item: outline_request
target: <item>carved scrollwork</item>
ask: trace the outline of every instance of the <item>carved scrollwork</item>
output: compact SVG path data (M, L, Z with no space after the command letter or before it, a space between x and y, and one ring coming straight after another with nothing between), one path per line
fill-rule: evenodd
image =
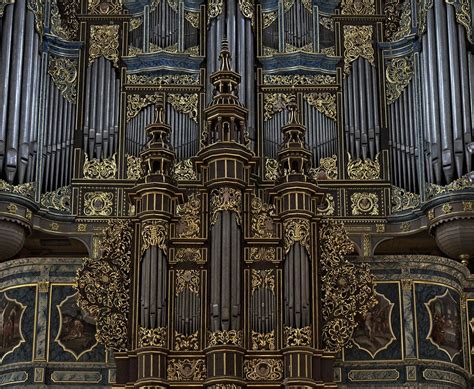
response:
M279 178L278 167L279 169L278 161L274 159L268 158L266 159L265 160L265 179L268 180L274 181L278 179Z
M185 288L189 290L193 293L199 295L200 281L200 275L198 270L176 270L176 294L184 293Z
M217 217L219 212L224 211L230 211L235 213L237 217L237 224L241 224L242 195L240 190L233 188L225 187L212 190L211 195L211 225L214 225L217 221Z
M0 179L0 192L5 192L12 193L29 198L34 199L35 196L34 183L30 182L30 183L21 184L17 185L12 185L5 181Z
M75 59L68 58L51 55L48 64L48 71L54 83L59 90L62 96L67 100L75 104L76 102L76 94L77 72L78 61Z
M325 28L331 31L334 31L334 21L332 17L328 17L320 16L319 23Z
M167 94L167 102L178 112L184 113L184 114L188 115L191 119L197 123L198 119L198 103L199 101L198 94Z
M303 95L304 99L308 102L308 104L316 108L320 112L329 118L335 121L337 112L336 111L336 95L329 93L307 93Z
M199 249L195 248L179 248L177 250L174 258L175 262L190 262L201 263L203 262L201 252Z
M207 374L205 360L203 359L177 359L173 358L168 360L167 375L167 379L171 381L201 381L206 379Z
M115 179L117 174L116 153L111 158L102 160L98 159L93 159L89 160L87 153L83 153L85 154L85 158L83 166L83 175L85 179L96 180L106 180Z
M338 351L345 347L350 345L350 341L357 326L356 316L365 314L376 305L376 301L372 275L367 265L361 265L355 266L343 257L352 251L353 245L349 239L342 223L331 220L323 222L320 230L322 283L323 301L322 311L324 323L323 328L323 340L327 349L334 351Z
M269 290L274 294L275 282L275 275L273 270L258 270L252 269L251 275L252 290L252 294L259 288L264 288Z
M409 84L414 74L413 59L413 55L409 55L411 56L396 58L388 61L386 68L386 89L387 103L391 104L399 98L404 90Z
M193 28L199 28L200 13L199 12L185 11L185 20L189 22Z
M253 24L254 14L254 0L239 0L239 8L242 14L245 18L251 19Z
M199 332L197 331L189 335L182 334L175 331L175 350L178 351L194 351L199 350Z
M396 41L404 38L410 34L412 29L412 16L411 1L405 1L402 7L400 19L397 30L391 35L390 40L392 41Z
M218 17L222 12L223 8L223 0L208 0L208 7L207 11L208 15L208 21L210 24L210 21L214 18Z
M310 225L308 220L299 218L291 218L293 219L286 220L283 224L283 228L285 233L284 240L284 247L285 253L289 252L292 245L299 241L301 246L305 247L309 254L310 251Z
M352 155L348 154L349 159L347 167L347 171L350 179L357 180L375 180L380 179L380 164L378 159L379 155L377 153L375 160L365 159L366 160L360 159L352 160L351 156Z
M244 370L246 379L252 381L259 381L263 380L267 381L275 381L283 379L283 364L282 360L278 359L269 358L267 359L252 359L244 361Z
M86 258L77 273L76 288L79 293L78 302L79 306L96 319L97 323L96 339L108 349L123 351L127 349L127 338L129 303L130 269L131 257L132 233L131 222L124 220L111 220L103 232L102 247L102 256L98 259Z
M174 178L178 181L196 180L197 179L197 175L195 171L194 170L193 165L191 159L186 159L176 163L174 170Z
M42 207L59 211L69 213L71 212L71 186L65 186L61 187L54 191L42 194L40 202Z
M276 11L272 11L268 12L264 12L262 13L263 25L263 29L265 29L269 27L278 17L278 12Z
M445 186L434 184L428 184L426 190L426 194L427 200L443 194L455 191L466 189L474 189L474 183L469 177L469 175L465 175L460 178L455 180L449 184Z
M195 238L199 236L200 232L200 228L201 220L200 216L201 210L201 200L199 194L190 194L188 202L178 205L176 209L177 214L180 218L177 228L178 236L181 238Z
M276 113L281 112L286 109L288 105L292 100L292 96L287 94L279 93L265 93L264 96L264 120L267 121L271 119Z
M243 336L241 330L227 330L229 331L223 330L225 331L220 331L208 332L208 346L210 347L218 345L233 345L242 346L242 342Z
M28 0L27 5L28 9L32 11L35 16L35 26L36 30L40 36L43 36L44 28L44 19L45 1L43 0ZM16 0L10 0L6 2L8 3L6 4L14 4L12 3Z
M419 195L414 193L408 192L401 188L392 185L392 194L391 198L392 208L392 213L394 213L419 207L421 202Z
M342 0L341 5L341 13L345 15L371 15L375 14L375 4L374 0Z
M196 75L177 75L173 74L158 76L152 76L140 74L127 74L127 83L131 84L148 85L194 85L199 84L199 77Z
M142 253L144 253L148 248L152 246L156 246L166 253L167 247L166 243L168 238L168 230L169 228L168 223L162 220L152 220L144 223L142 230Z
M139 114L140 111L147 106L158 102L160 98L159 95L147 95L143 96L136 94L127 94L127 122Z
M252 330L251 336L252 340L252 350L274 350L276 349L275 342L275 335L273 329L271 332L265 333L260 333Z
M84 194L84 215L89 216L111 216L113 211L113 202L114 196L112 192L93 191L95 192L88 192Z
M456 17L457 22L463 26L464 26L466 32L466 36L469 42L472 43L472 29L471 14L472 0L445 0L447 4L453 5L455 9Z
M351 195L351 205L352 215L370 215L374 216L379 215L378 196L374 193L360 192L356 192Z
M300 74L280 75L264 74L264 85L273 85L296 86L300 85L303 86L311 84L312 85L322 85L333 84L336 82L336 78L331 75L326 75L320 74L314 75Z
M119 25L91 25L90 28L89 66L94 62L94 60L102 56L113 63L114 67L118 67L119 53Z
M318 168L311 168L308 173L311 178L315 180L326 179L334 180L338 178L337 164L337 156L333 154L333 156L320 159L320 162Z
M3 17L5 7L10 4L14 4L15 2L15 0L0 0L0 18Z
M50 4L50 33L66 40L73 40L77 38L79 27L79 23L77 19L77 15L80 10L80 2L77 0L70 0L66 1L52 0ZM59 6L61 6L61 12L59 7Z
M317 214L319 215L330 216L334 215L335 209L335 202L333 194L327 193L324 198L323 203L319 206L317 208Z
M272 217L271 217L274 213L274 206L269 204L264 203L258 196L253 195L251 202L251 227L252 233L254 237L263 238L270 238L274 236L274 230Z
M375 58L374 57L374 49L372 44L373 34L373 26L365 26L343 25L344 43L344 73L349 76L350 70L350 64L360 57L365 58L370 64L374 65Z
M297 346L311 346L312 340L312 330L310 326L306 326L302 328L294 328L286 326L284 328L284 343L286 347Z
M136 157L132 155L127 155L127 179L136 181L142 178L144 173L143 172L141 165L141 161L140 157Z
M161 327L149 329L140 326L138 329L138 348L147 347L165 347L167 342L167 327Z
M91 14L107 15L108 14L122 14L122 0L106 0L108 1L100 0L88 0L88 12Z
M252 247L250 250L250 260L254 261L255 262L264 261L275 262L276 260L276 249L273 247Z

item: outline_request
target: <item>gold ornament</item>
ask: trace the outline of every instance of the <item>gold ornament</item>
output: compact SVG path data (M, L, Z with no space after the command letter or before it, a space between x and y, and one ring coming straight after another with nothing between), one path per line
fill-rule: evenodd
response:
M55 210L68 213L71 213L71 186L65 186L59 188L54 191L42 194L40 199L41 207Z
M5 7L10 4L14 4L15 2L15 0L0 0L0 18L3 17Z
M309 254L310 252L310 225L308 220L299 218L294 218L284 221L283 228L285 233L284 240L284 247L286 255L290 250L291 246L297 242L299 242L301 246L305 247Z
M283 364L282 360L278 359L269 359L255 359L245 360L244 365L245 379L251 381L275 381L283 379Z
M198 94L167 94L167 102L177 111L185 114L189 116L194 122L198 123L198 107L199 99Z
M127 94L127 123L133 118L137 116L141 110L149 105L156 104L160 99L159 95L147 95L143 96L135 94Z
M337 163L337 156L333 154L333 156L320 159L319 167L315 168L311 168L309 171L309 176L315 180L318 180L322 178L333 180L338 178Z
M394 213L417 208L419 207L421 203L420 196L417 194L405 191L404 189L394 186L392 186L391 199L392 207L391 211Z
M156 246L163 251L166 252L167 250L166 242L168 237L168 223L162 220L151 220L144 223L142 231L142 254L149 248L152 246Z
M320 112L329 118L335 121L337 113L336 112L336 95L329 93L305 93L303 96L308 103L310 105L316 108Z
M143 176L143 171L141 165L141 161L140 157L136 157L132 155L126 155L127 159L127 179L130 180L136 181L142 178Z
M332 17L328 17L320 16L319 21L320 25L321 25L325 28L331 31L334 31L334 21Z
M360 159L352 160L351 156L352 155L348 154L349 159L347 167L347 171L350 179L357 180L375 180L380 179L380 164L378 160L378 154L373 161L369 159Z
M445 0L447 4L453 5L455 9L457 22L465 27L466 36L469 42L472 43L472 27L471 14L472 0Z
M371 15L375 14L375 4L374 0L342 0L341 5L341 13L344 15Z
M85 158L83 166L83 173L84 179L97 180L106 180L115 179L117 174L116 153L109 159L105 159L101 161L100 159L93 159L89 160L87 153L83 153L85 154Z
M208 24L214 18L218 17L222 12L223 8L223 0L208 0L208 7L207 11L208 15Z
M273 270L258 270L252 269L251 273L252 277L251 276L252 290L253 295L258 288L264 288L269 290L274 294L275 282L275 276Z
M465 189L474 189L474 182L471 181L468 175L465 175L460 178L455 180L446 186L442 186L434 184L428 184L426 190L426 196L427 200L431 199L438 196L455 191L459 191Z
M273 329L271 332L267 333L260 333L252 330L251 334L252 342L252 350L274 350L276 349L275 342L275 335Z
M197 331L193 333L188 336L184 334L179 333L175 331L175 350L178 351L195 351L199 350L199 332Z
M185 11L185 20L186 20L195 28L199 28L200 13L199 12Z
M188 202L178 205L176 209L177 214L180 218L177 227L178 236L181 238L195 238L199 237L200 233L200 227L201 221L200 217L201 209L201 201L200 197L198 193L189 196Z
M153 76L137 74L127 74L127 84L150 85L195 85L199 84L199 77L196 75L171 75Z
M140 326L138 330L138 348L147 347L165 347L167 342L167 327L160 327L151 329L145 328Z
M51 231L58 231L59 229L59 224L55 222L53 222L49 224L49 227Z
M334 215L335 211L335 203L333 195L329 193L327 193L324 198L323 203L317 207L317 214L319 215L330 216Z
M276 262L276 249L273 247L252 247L250 250L250 255L249 253L250 260L256 262L263 261Z
M413 55L406 57L395 58L389 61L388 61L386 69L386 89L387 103L391 104L397 100L405 89L409 84L414 74L413 59Z
M359 215L368 215L375 216L379 215L378 196L374 193L360 192L356 192L351 195L351 203L352 215L356 216Z
M210 197L211 197L211 225L214 225L217 221L217 217L219 212L226 211L230 211L235 213L237 217L237 224L240 225L241 221L242 195L240 191L234 188L225 187L212 190Z
M286 326L284 328L284 343L286 347L297 346L311 346L312 340L312 330L310 326L302 327L304 328L294 328Z
M272 11L268 12L264 12L262 13L263 25L263 29L265 29L269 27L278 17L278 12L276 11Z
M344 45L344 73L349 76L350 70L350 64L360 57L365 58L370 64L374 65L375 60L374 55L374 49L372 44L373 36L373 26L363 26L343 25Z
M32 199L34 199L35 195L34 183L30 182L30 183L21 184L17 185L12 185L5 181L0 179L0 192L4 192L11 193Z
M292 95L289 95L281 93L265 93L264 96L264 120L267 121L271 119L275 114L281 112L286 109L288 105L292 100Z
M265 179L268 180L274 181L278 179L279 175L278 171L279 165L277 160L269 158L265 158Z
M174 259L175 262L190 262L201 263L206 262L202 260L202 257L201 252L199 249L195 248L179 248L176 252Z
M8 213L12 214L16 214L18 209L17 205L12 203L9 203L9 204L6 208L8 212Z
M54 83L59 90L61 94L66 100L75 104L76 102L76 97L77 71L78 63L77 59L73 59L69 58L50 55L48 66L48 71Z
M182 293L187 289L193 293L199 295L200 279L199 270L176 270L176 294Z
M264 74L264 84L267 85L295 86L320 85L327 85L336 83L336 79L335 76L329 75L324 75L320 74L316 75L292 74L288 75L280 75Z
M110 14L120 14L123 12L122 7L122 0L106 0L108 1L100 0L88 0L88 13L91 14L105 15Z
M174 170L174 178L178 181L182 181L195 180L197 179L197 175L193 168L193 165L191 159L186 159L176 163Z
M251 224L252 236L260 238L270 238L274 236L274 232L273 221L271 217L274 213L274 206L269 204L264 203L259 197L253 195L251 202Z
M114 67L118 67L119 53L119 25L92 25L90 28L89 62L90 66L94 61L94 60L102 56L113 63Z
M392 35L390 40L395 41L403 39L411 33L412 19L411 1L407 0L403 5L399 24L397 29Z
M243 336L241 330L227 330L229 331L223 330L225 331L216 331L208 333L208 347L219 345L233 345L242 346L242 340Z
M244 17L251 20L253 25L254 13L254 6L255 8L254 0L239 0L239 8L241 12Z
M84 215L89 216L111 216L113 211L113 202L114 196L112 192L106 192L96 191L94 192L86 192L84 195Z
M98 259L86 258L77 273L76 288L79 293L78 302L79 306L96 319L97 325L96 339L108 349L123 351L127 349L127 335L128 325L130 273L132 234L131 222L124 220L111 220L103 232L102 247L102 256Z
M179 359L173 358L168 360L167 375L167 379L171 381L201 381L205 380L207 375L206 368L205 359Z
M322 309L323 321L323 341L327 349L336 352L349 345L357 324L356 315L365 315L376 303L373 278L367 265L361 265L355 266L343 257L353 251L353 244L349 239L342 223L331 220L322 222L320 230L321 254L321 267L322 273L321 278L323 297Z

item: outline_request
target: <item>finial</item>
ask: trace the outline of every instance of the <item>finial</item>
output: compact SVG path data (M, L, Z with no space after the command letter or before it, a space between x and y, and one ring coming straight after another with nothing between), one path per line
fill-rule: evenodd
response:
M231 66L230 62L231 58L231 53L230 55L228 40L224 38L221 45L221 49L219 57L220 63L220 70L223 71L231 71Z
M163 105L164 99L162 94L158 95L155 104L155 124L160 124L164 123L164 103Z
M289 113L288 124L301 124L299 120L298 111L298 107L296 101L296 97L292 96L289 101L287 105L287 106Z

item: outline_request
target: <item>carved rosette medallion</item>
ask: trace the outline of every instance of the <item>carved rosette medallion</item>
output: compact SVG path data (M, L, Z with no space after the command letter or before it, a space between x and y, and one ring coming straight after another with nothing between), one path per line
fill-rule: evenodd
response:
M276 359L252 359L244 361L244 368L245 378L250 381L275 381L283 379L283 364L282 360Z
M219 345L231 345L242 346L243 335L241 330L225 330L221 331L208 332L208 347Z
M88 192L84 194L84 215L89 216L108 216L112 215L113 209L113 201L114 197L113 193L109 192L103 192L97 191L95 192Z
M351 195L351 205L352 215L356 216L363 215L368 215L375 216L379 215L379 207L378 202L379 200L377 194L373 193L363 192L356 192Z
M310 224L308 220L299 218L291 218L293 219L286 220L283 224L283 228L285 233L284 240L284 245L285 253L289 252L291 247L298 241L310 254Z
M237 222L240 226L241 222L242 195L240 190L233 188L226 187L212 190L211 195L211 225L214 225L217 221L217 217L219 212L224 211L231 211L235 213L237 217Z

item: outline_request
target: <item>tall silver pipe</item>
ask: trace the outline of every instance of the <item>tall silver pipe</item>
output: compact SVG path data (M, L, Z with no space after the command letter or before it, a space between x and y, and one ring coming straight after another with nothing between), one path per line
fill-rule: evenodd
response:
M474 101L474 95L471 95L469 89L469 74L468 55L465 43L464 27L458 25L458 36L459 58L461 90L462 101L461 104L461 109L463 122L462 131L464 139L464 144L466 148L466 167L468 172L472 171L472 159L469 154L470 154L467 146L472 143L472 135L471 131L472 127L471 115L473 114L470 104L470 101Z

